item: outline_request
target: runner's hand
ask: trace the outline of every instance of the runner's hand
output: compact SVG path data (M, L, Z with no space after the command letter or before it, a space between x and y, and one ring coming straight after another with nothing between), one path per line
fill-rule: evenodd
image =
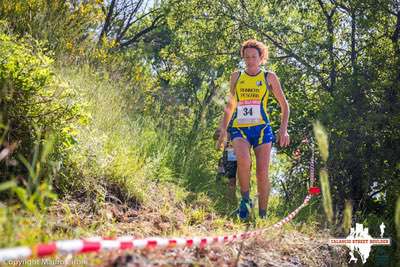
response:
M277 141L281 147L285 147L289 145L290 143L290 138L288 133L287 130L281 129L280 129L278 133L278 139Z
M216 145L216 149L221 150L224 148L224 143L227 136L227 132L226 129L219 129L219 134L218 139Z

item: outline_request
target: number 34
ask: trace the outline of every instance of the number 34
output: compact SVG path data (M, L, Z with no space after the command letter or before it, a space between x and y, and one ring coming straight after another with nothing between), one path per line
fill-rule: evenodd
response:
M251 117L253 114L253 108L243 108L243 115L246 116L250 115Z

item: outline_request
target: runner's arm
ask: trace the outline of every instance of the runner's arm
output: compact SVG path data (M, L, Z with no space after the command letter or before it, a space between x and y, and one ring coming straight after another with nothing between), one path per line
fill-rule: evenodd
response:
M285 96L278 78L276 74L272 72L271 71L269 76L268 74L268 81L271 85L272 91L280 106L281 110L281 123L279 131L279 142L281 146L285 146L289 145L290 141L289 136L287 132L289 115L290 113L289 104Z

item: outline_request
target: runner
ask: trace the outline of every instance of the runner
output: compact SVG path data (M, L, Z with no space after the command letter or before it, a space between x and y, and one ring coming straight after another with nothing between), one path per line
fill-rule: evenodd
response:
M251 163L250 148L253 148L256 158L256 168L257 186L259 197L259 216L265 219L270 189L270 184L268 176L269 164L271 148L275 138L268 118L267 109L268 97L271 91L279 103L281 110L281 123L278 136L279 145L283 147L288 146L290 142L289 136L287 131L289 114L289 105L283 92L278 78L276 74L272 72L265 72L261 70L261 65L267 61L268 55L268 49L263 43L256 40L251 39L243 42L240 52L241 56L244 60L246 69L242 72L237 72L232 73L230 81L230 97L224 111L224 115L219 126L219 137L217 143L217 148L221 149L224 141L227 136L227 127L230 120L233 119L232 127L229 128L229 132L237 159L238 169L238 176L242 198L238 209L239 217L244 220L249 218L249 209L252 205L249 194L250 170Z

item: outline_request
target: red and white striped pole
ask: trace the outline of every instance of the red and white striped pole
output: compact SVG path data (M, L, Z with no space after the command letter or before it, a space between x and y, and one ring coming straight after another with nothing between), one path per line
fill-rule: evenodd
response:
M315 186L315 180L316 182L315 175L315 156L314 147L314 143L311 139L311 150L310 169L310 181L309 194L312 195L319 195L321 191L319 187Z

